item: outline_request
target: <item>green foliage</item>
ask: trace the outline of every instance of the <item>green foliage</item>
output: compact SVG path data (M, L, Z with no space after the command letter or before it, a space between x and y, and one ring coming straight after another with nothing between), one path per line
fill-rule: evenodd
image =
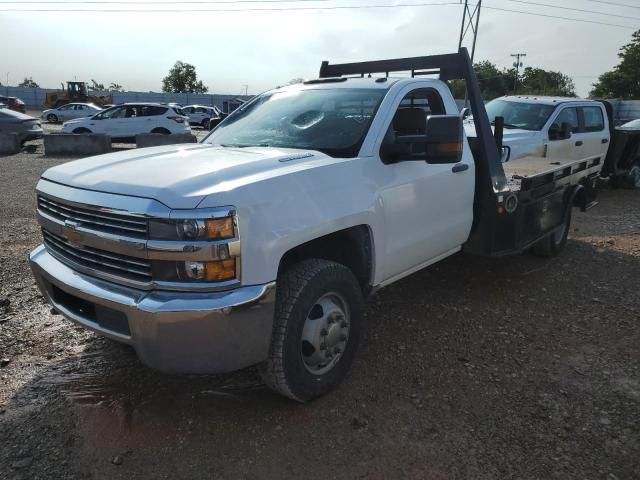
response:
M590 97L609 98L634 99L640 99L640 30L633 33L631 42L620 49L618 56L621 60L612 70L601 75L590 93Z
M538 95L545 95L575 97L575 85L572 79L568 76L560 72L554 71L548 71L543 69L531 67L526 67L520 76L518 84L518 93ZM515 80L515 71L511 69L513 76Z
M89 89L92 90L103 91L106 89L105 88L104 84L96 82L94 79L91 79L91 84L89 85Z
M20 87L33 88L37 88L40 86L31 78L33 77L25 77L23 81L18 85Z
M540 68L526 67L520 75L516 86L516 69L500 69L490 61L486 60L473 64L477 75L483 99L487 101L504 95L518 93L522 94L543 95L575 96L575 87L572 79L560 72L544 70ZM461 80L450 81L450 87L455 98L460 99L465 97L465 82Z
M109 85L108 89L109 91L114 92L123 92L124 90L124 88L119 84L115 82L113 82Z
M169 73L162 81L162 91L169 93L206 93L208 89L201 80L197 80L196 68L192 65L181 61L177 61L174 66L170 69Z

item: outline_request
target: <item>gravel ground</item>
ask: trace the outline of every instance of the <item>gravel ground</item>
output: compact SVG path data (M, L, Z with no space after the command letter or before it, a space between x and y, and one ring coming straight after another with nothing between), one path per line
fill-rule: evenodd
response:
M45 158L38 146L18 155L0 158L0 272L0 477L10 479L261 478L560 479L631 479L640 477L640 192L602 189L599 206L586 213L576 213L566 251L556 259L544 260L528 255L498 260L457 255L378 292L366 309L367 328L351 375L339 390L306 406L293 403L268 392L252 369L225 376L166 376L143 367L131 350L72 325L44 304L28 269L27 253L41 241L34 218L34 187L41 171L66 160Z

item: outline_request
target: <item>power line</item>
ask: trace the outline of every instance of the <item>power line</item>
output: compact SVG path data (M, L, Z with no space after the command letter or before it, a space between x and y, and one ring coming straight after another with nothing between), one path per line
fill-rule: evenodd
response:
M43 1L32 1L28 2L20 1L6 1L2 0L0 4L40 5L41 4L87 4L104 5L119 4L156 5L174 5L178 3L187 4L230 4L253 3L292 3L315 2L325 2L330 0L200 0L177 2L175 0L167 1L161 1L117 0L112 1L104 0L81 0L77 1L65 0Z
M260 7L213 9L189 8L155 9L140 9L142 8L130 9L78 8L61 9L47 8L26 9L22 8L1 8L0 12L74 12L125 13L151 13L202 12L239 12L262 11L298 11L321 10L328 10L394 8L401 7L426 7L431 6L460 5L459 2L451 1L446 2L394 4L392 5L362 5L318 6L301 7L297 6L289 7ZM137 5L144 4L155 5L151 2L141 2ZM168 5L175 4L175 2L160 2ZM25 5L21 2L4 2L7 3L19 3ZM74 3L83 3L81 2L71 2ZM124 3L133 3L131 2L121 2Z
M306 7L295 6L286 8L282 7L261 7L213 9L189 8L155 9L110 9L96 8L92 9L86 8L59 9L47 8L28 9L22 8L1 8L0 12L68 13L86 12L109 13L159 13L220 12L283 11L302 11L376 9L382 9L406 7L420 7L454 5L460 5L459 2L450 1L435 3L415 3L384 5L357 5L325 6L312 6ZM485 5L485 8L490 10L522 14L578 22L635 30L635 27L592 20L580 19L575 18L496 7ZM155 5L150 2L141 2L140 4ZM161 2L169 5L175 2ZM0 2L5 4L18 2ZM37 2L26 2L35 4ZM25 4L20 2L21 6Z
M591 20L573 18L532 12L517 10L503 8L490 6L485 5L484 8L493 10L506 12L523 14L536 16L555 19L559 19L578 22L585 23L595 24L628 29L636 30L637 27L628 26L626 25L616 24Z
M586 0L584 1L589 1L595 3L624 7L629 8L633 8L640 9L640 6L636 5L623 4L621 3L608 1L600 0Z
M634 17L626 15L607 13L599 11L582 9L570 7L559 6L551 4L534 2L525 0L505 0L508 1L523 4L553 8L572 11L608 16L633 20L640 20L640 17Z

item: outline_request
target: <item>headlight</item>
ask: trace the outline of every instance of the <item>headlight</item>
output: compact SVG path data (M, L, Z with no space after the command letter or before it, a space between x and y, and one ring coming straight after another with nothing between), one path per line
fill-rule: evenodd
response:
M236 235L236 227L234 217L229 216L220 218L200 219L191 218L172 220L151 220L149 224L149 235L151 239L156 240L200 241L205 240L222 240L234 238Z
M155 281L174 283L209 283L239 281L240 253L239 234L235 211L230 209L221 211L209 211L209 219L206 211L172 212L172 216L182 216L182 218L153 218L149 220L149 248L153 248L156 255L152 262L152 276Z

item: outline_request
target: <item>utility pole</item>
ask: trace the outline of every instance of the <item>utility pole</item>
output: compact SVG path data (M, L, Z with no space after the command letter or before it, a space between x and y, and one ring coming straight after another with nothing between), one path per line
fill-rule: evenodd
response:
M471 53L471 61L473 62L474 58L479 22L482 0L478 0L472 12L470 8L468 0L465 0L458 47L458 50L462 45L470 27L473 34L472 48Z
M516 60L513 64L516 70L516 73L514 85L514 93L517 93L517 89L519 77L519 68L523 66L523 64L520 60L521 57L526 57L526 53L515 53L510 56L516 58Z
M472 47L470 57L472 65L474 59L476 44L479 22L482 0L478 0L472 11L470 8L468 0L465 0L459 40L458 47L458 51L461 47L470 28L473 35ZM464 106L467 107L468 101L468 91L465 84L465 99Z
M247 84L243 84L242 87L244 87L244 92L245 90L244 96L248 96L248 86Z

